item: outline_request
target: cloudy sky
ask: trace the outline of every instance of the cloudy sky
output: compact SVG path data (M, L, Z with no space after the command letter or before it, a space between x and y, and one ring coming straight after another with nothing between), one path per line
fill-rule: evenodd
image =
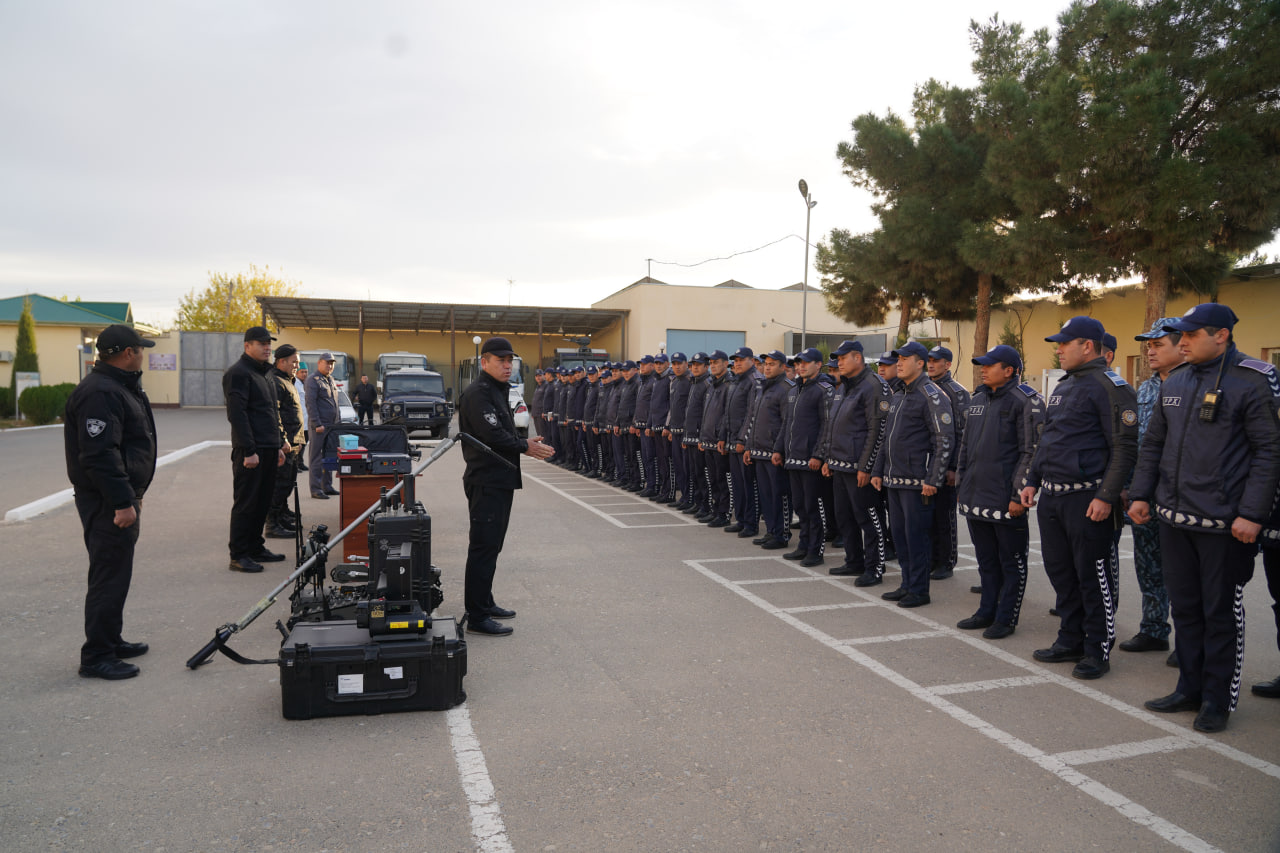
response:
M765 289L793 284L803 277L805 210L796 182L806 177L814 198L812 243L834 227L873 228L868 198L842 176L834 151L859 113L907 112L914 86L931 77L963 85L972 81L967 23L992 16L1051 29L1066 0L902 0L886 3L739 0L612 2L245 2L6 0L0 12L0 298L26 292L132 302L139 321L170 323L181 294L206 286L208 271L236 272L267 264L313 296L585 306L648 274L673 284L710 285L731 278ZM774 242L768 249L694 267L679 267L753 248Z

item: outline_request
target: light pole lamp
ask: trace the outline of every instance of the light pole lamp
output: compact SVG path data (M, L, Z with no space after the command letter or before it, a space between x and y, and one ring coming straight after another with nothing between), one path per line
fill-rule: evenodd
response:
M482 341L481 336L475 335L472 340L475 347L475 359L477 372L479 369L480 352L479 348Z
M802 287L802 325L801 350L807 348L807 311L808 273L809 269L808 262L809 253L810 213L812 209L817 203L810 195L807 182L801 178L798 185L800 193L805 200L806 208L805 256L804 265L804 275Z

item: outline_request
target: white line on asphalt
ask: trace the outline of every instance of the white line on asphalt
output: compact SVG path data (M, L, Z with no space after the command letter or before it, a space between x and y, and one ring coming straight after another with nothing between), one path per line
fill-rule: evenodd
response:
M1048 677L1041 675L1023 676L972 682L939 685L929 688L934 695L950 695L999 689L1040 684L1052 683Z
M524 477L544 487L570 501L607 520L617 527L624 529L645 529L658 526L677 527L687 527L697 524L693 519L683 520L681 515L668 510L657 510L663 514L674 515L678 523L658 525L629 525L619 520L612 515L601 511L592 504L586 502L548 481L525 472Z
M843 645L861 645L896 642L950 636L948 632L940 631L919 632L844 639L836 641Z
M852 602L796 607L780 608L781 611L787 613L799 613L859 608L880 607L879 603L867 601Z
M818 581L825 581L827 578L819 577L814 577L803 576L799 577L788 577L761 579L750 579L735 582L744 585L792 583L800 582L803 583Z
M1158 816L1114 790L1074 769L1059 759L1000 729L916 683L848 644L840 642L824 632L783 611L736 583L722 577L695 561L684 561L694 570L780 619L816 641L842 654L926 703L1026 758L1073 787L1109 806L1138 825L1146 827L1167 841L1183 849L1197 853L1209 853L1218 849L1178 826ZM927 622L927 618L919 617L918 621ZM904 613L908 618L915 614Z
M512 853L513 848L507 836L493 784L488 774L486 762L472 727L468 710L465 703L446 712L455 760L469 805L472 821L472 834L479 853Z
M1201 748L1200 744L1186 737L1172 736L1168 737L1128 743L1116 744L1105 747L1058 753L1054 757L1066 764L1074 766L1082 764L1131 758L1150 754L1165 753L1192 748Z

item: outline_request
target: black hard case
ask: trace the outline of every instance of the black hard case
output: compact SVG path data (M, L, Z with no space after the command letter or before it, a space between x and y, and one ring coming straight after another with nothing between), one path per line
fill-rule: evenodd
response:
M466 699L462 681L466 673L466 644L457 621L451 617L434 618L429 633L403 638L375 640L352 620L297 623L282 645L279 662L283 717L293 719L348 715L371 715L389 712L450 709Z

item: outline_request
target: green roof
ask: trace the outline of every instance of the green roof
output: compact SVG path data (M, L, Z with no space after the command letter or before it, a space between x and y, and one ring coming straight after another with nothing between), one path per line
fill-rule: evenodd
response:
M0 299L0 324L17 323L22 313L24 300L30 300L32 313L37 325L60 325L84 327L104 327L115 323L129 324L133 322L130 304L126 302L65 302L35 293Z

